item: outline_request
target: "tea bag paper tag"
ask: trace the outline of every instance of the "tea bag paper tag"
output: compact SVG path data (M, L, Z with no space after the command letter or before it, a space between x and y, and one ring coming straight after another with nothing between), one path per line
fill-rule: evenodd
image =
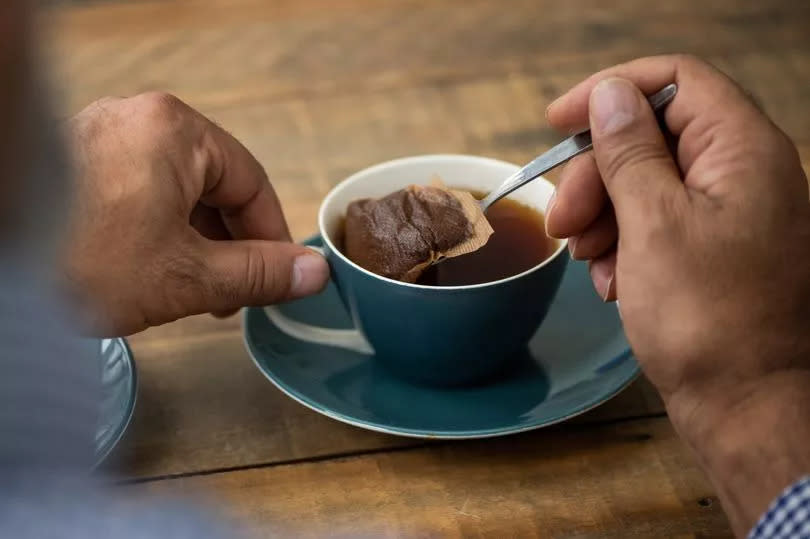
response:
M459 202L470 224L470 236L464 241L446 251L439 253L437 259L454 257L474 252L485 245L494 231L486 217L480 205L470 192L450 189L446 186L438 176L434 176L431 181L431 186L449 191Z
M415 282L428 267L442 259L470 253L482 247L489 239L493 230L475 198L468 192L448 188L438 177L434 177L430 185L412 185L380 199L364 199L352 202L348 207L345 225L345 247L347 256L356 263L369 270L384 276L406 282Z

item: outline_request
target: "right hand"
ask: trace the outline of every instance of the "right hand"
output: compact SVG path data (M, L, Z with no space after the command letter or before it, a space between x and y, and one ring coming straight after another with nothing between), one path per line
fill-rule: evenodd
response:
M676 428L694 448L736 421L741 430L763 428L756 420L777 395L795 409L806 403L810 376L810 207L807 181L795 147L734 82L709 65L691 57L669 56L641 59L603 71L581 83L551 105L547 113L551 125L568 132L591 126L595 152L577 158L565 169L547 221L549 235L571 238L573 257L590 261L592 279L599 294L607 300L618 299L627 337L647 376L660 391ZM644 97L673 82L678 83L678 94L665 111L666 126L675 139L674 157Z

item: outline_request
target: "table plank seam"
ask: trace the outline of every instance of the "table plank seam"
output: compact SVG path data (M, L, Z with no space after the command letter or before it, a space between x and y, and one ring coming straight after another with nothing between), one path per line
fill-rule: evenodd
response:
M377 448L333 453L308 457L285 459L274 461L257 462L243 465L218 467L209 469L131 478L122 478L111 481L112 486L125 486L187 478L223 474L239 471L297 465L357 458L384 453L397 453L418 450L426 448L439 448L471 440L421 440L409 445ZM550 427L545 431L582 431L614 425L667 417L665 412L641 414L606 420L583 421L578 423L559 424Z
M385 447L363 450L341 452L307 457L287 459L276 461L261 462L243 465L221 467L204 470L135 478L126 478L113 481L112 486L123 486L195 477L223 474L239 471L297 465L356 458L385 453L401 452L422 449L429 446L438 446L446 445L440 442L425 441L417 444L394 447Z

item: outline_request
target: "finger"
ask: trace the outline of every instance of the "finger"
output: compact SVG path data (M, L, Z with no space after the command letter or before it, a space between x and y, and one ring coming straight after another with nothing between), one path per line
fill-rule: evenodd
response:
M598 218L604 207L608 202L608 197L592 153L588 153L576 157L564 168L553 199L546 216L546 230L548 235L555 238L564 238L577 235L585 231L590 224Z
M583 232L576 236L569 238L569 248L572 258L579 260L585 260L597 258L603 255L611 249L615 248L618 237L618 230L614 212L612 206L608 205L603 210L599 217Z
M221 319L228 318L232 316L237 313L240 309L230 309L228 310L212 312L211 314L214 318Z
M254 240L219 242L201 240L203 257L208 285L199 306L199 312L220 312L251 305L267 305L298 298L316 293L323 289L329 277L329 270L324 258L306 247L286 242L273 242Z
M643 233L656 224L670 221L672 208L684 202L685 192L680 173L669 152L652 110L639 90L633 83L623 79L610 78L602 81L594 88L589 102L590 120L596 162L614 208L619 228L622 234L632 234Z
M617 300L615 272L616 274L616 263L617 251L614 249L600 257L589 262L589 271L595 290L605 302Z
M290 234L277 196L271 185L263 168L251 153L235 138L218 126L201 115L197 119L201 123L203 145L206 149L208 158L203 189L199 196L202 203L220 210L226 227L234 238L243 239L281 240L291 241Z
M198 231L204 237L213 240L220 241L233 239L223 221L219 210L209 207L199 203L193 209L189 221L192 227Z
M741 114L762 116L744 91L732 80L708 63L688 55L670 55L643 58L609 68L593 75L570 90L551 104L546 113L549 124L563 131L573 131L586 128L589 124L588 110L590 94L599 82L609 78L623 78L631 81L647 96L674 82L678 85L678 94L666 109L665 116L668 129L677 136L681 135L688 125L698 119L706 120L710 123L736 117Z

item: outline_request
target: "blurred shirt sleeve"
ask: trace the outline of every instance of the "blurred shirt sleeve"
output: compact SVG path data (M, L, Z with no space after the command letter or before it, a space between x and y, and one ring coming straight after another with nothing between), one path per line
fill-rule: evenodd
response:
M796 538L803 539L810 538L810 476L806 476L785 490L772 504L749 535L749 539L767 539Z
M234 537L234 530L207 511L192 504L141 496L134 502L130 485L113 486L99 473L92 474L95 455L94 442L100 406L101 373L99 341L78 336L71 326L71 313L57 289L56 250L60 243L69 192L69 171L58 137L58 126L47 118L44 99L33 99L25 105L27 121L24 136L30 138L21 172L12 178L0 178L19 199L5 201L0 230L0 537L17 539L113 537L123 539L146 537L199 538Z

